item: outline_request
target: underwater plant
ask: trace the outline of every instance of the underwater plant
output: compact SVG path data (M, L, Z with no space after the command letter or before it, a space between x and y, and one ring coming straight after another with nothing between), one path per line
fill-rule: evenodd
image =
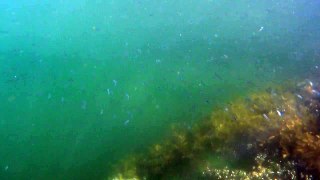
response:
M137 158L134 156L130 156L118 163L115 168L117 170L113 173L116 174L111 178L114 180L136 180L140 179L137 174L136 163Z
M287 121L283 127L280 131L280 146L282 150L282 156L285 158L295 159L299 164L303 163L307 171L317 171L317 173L320 173L320 132L310 131L307 126L302 123L301 119L294 119L296 120Z
M286 87L272 86L265 91L257 92L246 98L242 98L232 102L228 106L215 110L210 117L200 122L190 129L174 129L171 137L162 143L154 144L145 154L131 157L118 168L118 177L123 177L141 179L165 179L177 175L177 180L184 176L206 179L296 179L296 177L303 179L320 178L320 120L319 116L320 98L313 93L318 90L319 84L313 83L310 91L310 82L307 81L297 85L290 84ZM218 157L223 156L235 165L230 168L210 167L204 164L209 157Z

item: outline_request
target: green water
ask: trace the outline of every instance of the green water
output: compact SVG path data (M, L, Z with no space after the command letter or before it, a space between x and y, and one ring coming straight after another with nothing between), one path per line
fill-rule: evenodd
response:
M128 0L121 1L105 0L38 1L32 0L14 1L4 0L0 6L0 179L101 179L108 176L113 164L132 152L141 152L151 144L160 141L168 135L172 124L179 124L187 128L196 122L208 116L214 108L223 106L233 99L259 89L270 83L283 83L289 79L306 77L318 68L320 55L320 3L315 0L285 0L281 1L253 0L230 1L216 0L197 1L193 0L176 1Z

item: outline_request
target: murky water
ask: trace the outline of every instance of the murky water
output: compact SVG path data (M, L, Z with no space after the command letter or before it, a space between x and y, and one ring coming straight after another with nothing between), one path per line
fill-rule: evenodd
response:
M169 136L171 124L179 124L187 128L210 114L213 109L225 106L230 100L260 89L271 83L282 83L290 79L306 77L320 67L320 3L315 0L258 1L254 0L228 1L217 0L195 1L152 1L148 0L102 1L98 0L92 1L77 0L67 1L24 1L2 1L0 4L0 171L0 179L100 179L107 176L113 164L132 152L142 152L151 144Z

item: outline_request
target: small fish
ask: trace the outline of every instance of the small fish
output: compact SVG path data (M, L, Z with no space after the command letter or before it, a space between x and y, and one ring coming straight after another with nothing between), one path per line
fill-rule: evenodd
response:
M233 121L237 121L237 116L235 114L231 114L231 118Z
M9 31L4 30L0 30L0 34L9 34Z
M130 121L131 120L126 120L124 123L125 126L127 126Z
M301 99L303 99L303 98L300 94L296 94L297 97Z
M276 111L277 113L281 118L283 114L281 111L277 110Z
M273 96L277 96L277 94L275 90L273 89L271 89L271 95Z
M113 80L114 86L117 86L117 82L118 84L117 80Z
M259 30L260 33L264 28L262 25Z
M263 114L263 116L266 120L270 121L270 118L265 114Z
M316 96L316 97L320 97L320 92L316 90L312 90L312 94Z
M83 102L82 100L81 109L85 110L87 107L87 102L84 100Z
M110 89L107 89L107 94L110 95L111 93Z
M307 82L303 81L298 83L297 84L298 87L305 86L307 84L305 83Z
M130 98L130 97L128 93L125 94L125 95L128 101Z
M268 139L269 141L275 138L275 136L270 136Z
M310 81L308 81L311 87L313 87L313 82L309 80Z
M215 71L214 75L217 79L222 80L223 80L221 76L217 73Z

